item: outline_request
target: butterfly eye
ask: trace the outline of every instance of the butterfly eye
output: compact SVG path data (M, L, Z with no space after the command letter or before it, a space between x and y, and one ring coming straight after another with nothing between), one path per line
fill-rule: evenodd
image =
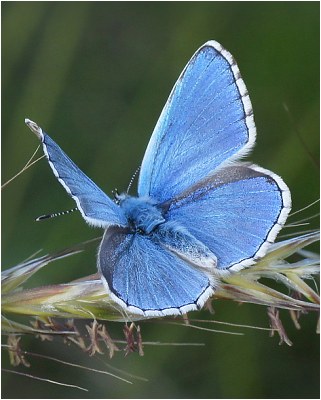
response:
M114 198L113 199L116 204L119 205L120 203L121 198L120 193L119 193L117 188L116 187L113 191L112 189L112 194Z

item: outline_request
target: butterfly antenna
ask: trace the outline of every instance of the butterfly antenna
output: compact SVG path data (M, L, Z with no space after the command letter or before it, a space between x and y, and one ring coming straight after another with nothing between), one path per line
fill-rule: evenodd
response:
M46 215L42 215L36 218L35 221L41 221L47 219L52 218L63 215L71 213L75 211L78 211L78 208L76 207L70 210L63 211L56 213L48 214Z
M134 173L130 181L126 192L127 192L128 195L128 193L133 183L133 182L141 167L142 166L139 166Z

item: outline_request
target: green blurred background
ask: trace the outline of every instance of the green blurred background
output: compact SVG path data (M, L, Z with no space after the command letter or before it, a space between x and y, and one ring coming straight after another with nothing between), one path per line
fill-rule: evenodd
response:
M38 122L61 146L74 161L109 194L114 187L125 190L134 171L140 163L151 133L172 86L183 68L196 49L207 40L214 39L223 44L236 58L251 96L258 130L257 144L251 160L281 175L292 190L294 211L319 198L318 160L319 138L319 2L2 2L2 181L6 181L21 169L39 143L24 124L25 116ZM319 341L315 333L316 315L302 316L302 330L295 330L287 312L280 313L294 347L278 346L278 338L269 338L266 332L242 329L244 336L218 334L152 322L141 324L144 341L205 343L203 347L145 346L145 356L117 354L109 363L130 373L146 377L148 382L135 381L132 386L108 377L38 359L30 359L32 368L16 370L60 381L81 385L91 390L87 393L4 373L2 381L2 398L138 398L162 397L181 398L312 398L319 396ZM97 236L103 232L87 227L78 213L36 224L33 219L41 214L73 208L74 204L57 182L46 162L42 160L5 188L2 197L2 251L4 268L17 264L40 249L48 253ZM63 282L96 272L94 246L91 251L55 263L39 274L32 285ZM266 311L263 307L222 302L215 302L216 318L229 322L268 326ZM51 343L29 338L23 338L24 349L103 369L103 363L59 342ZM112 337L122 337L122 324L108 324ZM213 318L206 311L191 316L203 318ZM7 366L7 356L4 352L2 365ZM316 213L316 208L308 211L306 215Z

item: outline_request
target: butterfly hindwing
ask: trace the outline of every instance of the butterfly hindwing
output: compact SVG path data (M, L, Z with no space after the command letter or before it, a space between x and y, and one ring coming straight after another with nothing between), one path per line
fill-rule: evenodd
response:
M105 233L99 249L98 258L98 267L104 282L113 299L124 308L132 312L153 316L171 314L180 314L201 307L213 292L210 279L206 274L192 266L163 247L157 240L149 236L133 233L117 227L110 227Z
M256 134L251 103L245 86L233 57L218 42L210 41L198 49L185 68L175 85L163 110L152 135L144 156L139 177L138 191L140 196L150 196L161 202L169 200L196 183L228 160L239 158L247 153L253 146Z
M281 178L269 171L254 165L240 164L224 168L190 188L170 202L167 217L169 221L173 220L182 224L200 241L206 245L217 257L217 269L237 270L252 264L259 258L264 256L269 243L273 242L277 234L285 222L291 207L290 191Z

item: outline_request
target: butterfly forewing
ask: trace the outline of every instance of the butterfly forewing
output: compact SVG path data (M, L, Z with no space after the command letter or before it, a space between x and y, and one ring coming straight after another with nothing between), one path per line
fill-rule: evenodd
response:
M240 157L248 152L254 144L255 136L255 129L250 100L236 64L231 55L216 42L210 41L203 45L194 55L185 68L175 85L157 123L145 153L141 168L138 187L139 196L149 195L160 202L169 200L199 181L215 169L221 166L228 160Z
M89 224L106 228L108 225L115 225L126 226L126 220L121 209L88 177L82 172L79 168L47 134L42 131L42 139L44 150L54 174L65 189L73 198L76 202L78 207L84 218Z

